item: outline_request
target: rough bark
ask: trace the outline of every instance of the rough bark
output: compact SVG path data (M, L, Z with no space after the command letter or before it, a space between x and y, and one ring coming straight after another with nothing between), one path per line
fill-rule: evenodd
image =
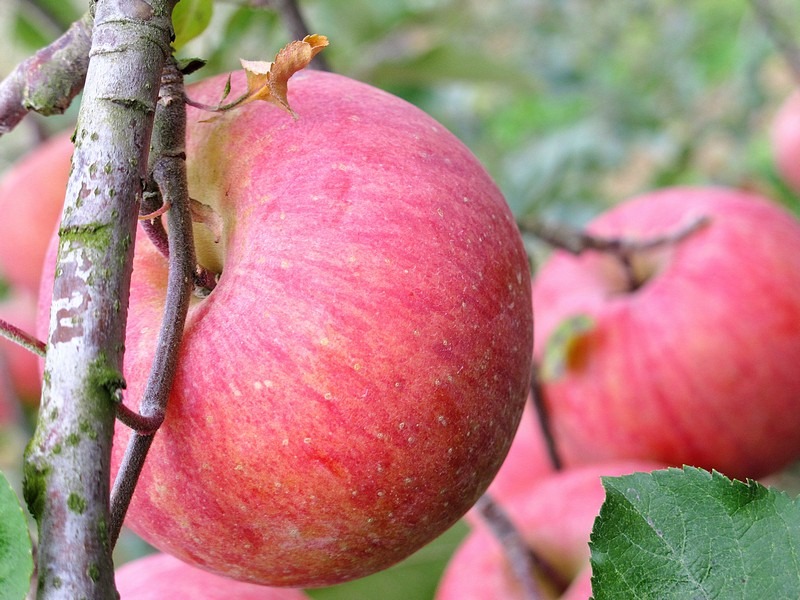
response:
M89 62L89 52L94 15L91 9L61 36L52 43L18 65L0 84L0 135L8 133L32 110L45 115L59 114L65 111L73 99L83 87Z
M147 175L148 152L162 68L171 52L171 12L177 0L98 0L95 4L94 28L84 94L75 135L76 147L60 231L59 253L53 292L41 411L37 427L26 452L24 493L39 528L38 591L39 600L87 598L107 599L115 597L109 526L110 451L119 392L123 388L122 361L135 231L142 191Z

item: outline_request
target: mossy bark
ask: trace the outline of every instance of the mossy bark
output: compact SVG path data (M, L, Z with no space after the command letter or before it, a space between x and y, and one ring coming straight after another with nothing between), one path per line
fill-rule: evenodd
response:
M109 520L110 452L119 390L123 388L122 361L135 232L142 190L147 177L148 154L161 72L171 49L171 12L177 0L97 0L89 64L75 139L72 175L67 189L53 294L40 419L26 453L25 494L39 527L39 600L55 598L115 598L113 567L107 529Z

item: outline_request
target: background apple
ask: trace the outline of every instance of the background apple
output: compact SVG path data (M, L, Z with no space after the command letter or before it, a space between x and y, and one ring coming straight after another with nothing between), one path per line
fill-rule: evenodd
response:
M37 356L14 342L0 337L0 353L3 357L6 366L3 377L9 377L11 394L31 404L38 403L41 390L41 382L39 360ZM0 294L0 318L26 332L32 334L36 332L36 319L37 301L35 295L22 287L4 289Z
M0 318L29 333L35 332L37 296L46 251L59 219L66 189L73 146L70 140L70 132L64 132L37 146L5 172L0 180L0 206L3 216L0 223ZM0 352L4 357L5 371L11 379L12 386L10 402L15 402L14 395L34 405L39 401L41 382L37 357L13 342L0 338Z
M307 600L308 596L299 590L284 588L268 588L215 575L189 565L170 555L157 553L123 564L115 573L116 584L121 600L180 600L184 599L211 600Z
M800 92L796 91L787 97L774 115L770 131L772 147L777 170L784 180L796 193L800 193Z
M532 550L552 567L565 586L556 584L541 572L534 575L548 599L585 600L591 596L591 572L588 543L594 521L605 498L600 476L618 476L635 472L648 472L663 467L658 463L643 461L620 461L577 467L552 474L532 484L527 493L514 496L503 504L503 508ZM437 590L436 600L482 600L491 599L514 600L523 598L522 591L500 545L492 532L483 524L477 523L451 559Z
M60 218L69 174L73 145L70 139L71 130L56 135L40 145L16 162L0 179L0 208L4 217L0 220L0 275L14 287L19 287L34 295L38 292L44 259L49 241Z
M800 413L795 409L800 395L800 237L800 222L780 207L754 195L726 188L669 188L647 194L616 207L590 224L590 231L605 236L645 239L676 231L701 214L710 218L712 223L675 244L635 255L632 267L641 284L631 290L619 260L610 254L587 252L577 258L557 251L535 277L533 295L537 318L535 357L543 367L544 393L559 450L567 465L631 457L717 469L732 478L759 477L781 468L800 454ZM566 335L564 325L577 316L589 317L589 325Z
M251 104L209 123L207 114L190 109L187 151L191 197L214 206L226 225L221 243L199 245L199 262L221 274L216 290L191 306L166 421L157 435L128 513L127 525L155 546L192 563L240 579L280 586L311 587L363 576L401 560L453 525L486 489L506 455L521 416L529 383L532 343L529 266L513 216L496 186L471 153L439 124L413 106L386 93L344 77L309 71L292 77L289 97L298 119L263 103ZM149 371L162 311L167 274L166 262L143 235L138 236L126 344L127 403L136 407ZM216 103L225 86L225 76L192 87L188 93L200 102ZM130 432L118 425L113 460L118 465ZM50 297L51 261L42 298ZM234 95L243 82L242 72L234 74Z

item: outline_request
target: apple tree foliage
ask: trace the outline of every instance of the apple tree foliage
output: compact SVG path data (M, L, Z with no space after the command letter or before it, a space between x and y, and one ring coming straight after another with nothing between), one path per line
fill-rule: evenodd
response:
M660 598L665 600L688 598L720 598L733 599L795 597L800 586L800 506L785 492L767 488L757 482L731 480L719 473L684 467L604 479L606 498L594 526L591 541L594 600L622 598Z
M28 529L28 524L16 494L4 475L0 472L0 600L19 600L25 597L30 587L30 578L33 571L32 547Z

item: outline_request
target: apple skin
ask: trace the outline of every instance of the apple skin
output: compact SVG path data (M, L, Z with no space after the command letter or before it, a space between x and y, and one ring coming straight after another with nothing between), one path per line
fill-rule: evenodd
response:
M0 220L0 278L11 287L0 301L0 318L31 334L35 331L37 307L37 295L47 248L60 217L68 179L73 146L70 140L70 132L62 132L36 147L12 165L0 179L0 208L4 217ZM41 390L40 370L36 356L18 345L5 339L0 339L0 351L5 357L13 388L12 394L32 405L38 403Z
M71 132L64 132L56 135L35 148L10 167L0 180L0 207L4 215L0 222L0 275L14 287L19 287L34 295L38 292L44 260L50 239L59 221L70 171L73 145L70 139Z
M777 171L783 179L796 193L800 193L800 91L795 91L786 98L774 115L770 130L771 143Z
M308 596L300 590L285 588L268 588L254 584L234 580L207 572L187 564L168 554L156 553L124 564L115 573L116 584L121 600L167 600L190 599L215 600L309 600Z
M637 472L647 472L664 467L659 463L636 460L594 464L556 472L534 483L525 495L516 495L501 505L531 549L551 566L569 586L566 590L558 589L542 577L537 578L546 599L577 600L591 598L591 574L589 540L594 521L605 498L605 493L600 476L619 476ZM443 575L435 596L436 600L483 600L488 599L523 600L522 591L494 534L482 523L477 523L453 555Z
M535 276L533 294L537 320L534 345L536 362L543 365L549 338L560 325L576 315L587 315L595 322L588 332L575 335L560 374L555 370L541 382L559 453L567 466L623 458L651 459L677 466L687 464L720 471L733 478L757 478L776 471L800 455L800 414L796 409L800 391L800 233L800 222L774 203L739 190L711 187L676 187L652 192L623 203L592 222L588 229L599 235L645 239L676 230L703 214L711 219L711 224L671 246L645 253L634 260L634 269L652 274L644 285L632 293L627 290L619 260L607 254L588 252L576 257L557 251Z
M528 493L532 485L554 472L553 464L547 450L546 444L532 401L529 397L519 426L507 456L500 469L487 491L491 495L493 500L502 504L517 495ZM472 509L468 514L469 520L476 518Z
M9 377L12 395L34 406L38 403L41 391L41 383L39 357L16 343L0 337L0 352L3 356L6 369L4 374ZM7 295L0 300L0 318L27 333L32 334L36 333L37 307L37 300L35 295L20 286L9 290Z
M451 527L485 491L506 456L521 417L529 385L532 348L532 316L528 262L515 221L499 190L472 154L442 126L411 105L380 90L337 75L308 71L291 78L289 98L298 120L265 103L250 104L208 123L209 115L189 108L187 148L190 197L214 206L226 224L219 245L199 243L199 262L223 272L213 293L191 305L165 422L155 437L125 523L154 546L198 566L242 580L275 586L306 587L329 585L370 574L400 561ZM126 341L126 403L136 408L149 372L164 303L167 263L140 230L137 238ZM196 101L216 104L225 85L224 75L189 88ZM127 428L117 425L112 462L116 470L130 435ZM54 258L51 254L41 297L50 298ZM233 95L243 84L243 73L233 74Z

